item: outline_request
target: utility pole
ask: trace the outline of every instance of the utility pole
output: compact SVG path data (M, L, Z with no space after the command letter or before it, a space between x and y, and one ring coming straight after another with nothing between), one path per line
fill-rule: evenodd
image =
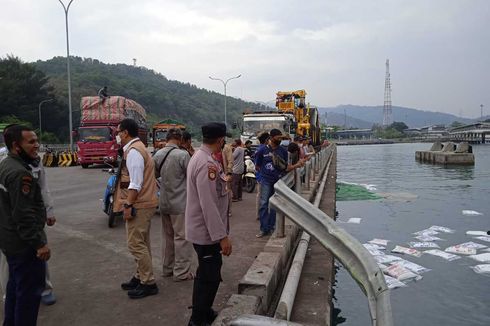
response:
M221 80L223 79L215 78L210 76L208 77L212 80L220 81L223 84L224 88L224 122L227 127L227 84L230 80L235 79L237 79L241 77L241 74L238 75L230 78L225 81Z
M131 59L133 60L133 66L136 67L136 65L137 59L135 58Z
M480 104L481 112L481 121L483 121L483 109L484 105L482 104Z
M68 94L69 116L69 132L70 146L70 150L73 150L73 136L72 132L73 128L72 121L72 112L71 89L71 85L70 64L69 43L68 20L68 12L73 0L70 0L67 6L60 0L58 0L63 7L65 14L66 39L67 53L67 68L68 90Z
M50 98L52 99L47 99L40 102L38 106L39 120L39 144L42 144L42 126L41 111L42 105L47 102L53 101L54 99Z

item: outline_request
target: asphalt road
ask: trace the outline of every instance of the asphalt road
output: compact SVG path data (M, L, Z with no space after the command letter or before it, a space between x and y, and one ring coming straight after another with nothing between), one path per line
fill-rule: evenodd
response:
M115 228L111 229L107 227L107 217L102 210L102 198L108 176L100 167L85 169L78 167L67 168L46 168L48 181L55 201L56 225L48 228L48 240L53 253L49 265L51 277L58 302L52 306L41 306L38 325L180 325L186 325L190 315L192 282L175 282L161 276L161 260L160 256L161 224L158 213L153 219L151 232L153 259L155 274L160 291L158 295L137 300L131 300L120 288L120 283L129 279L134 271L135 264L126 247L125 227L121 219ZM231 294L237 292L238 282L268 239L256 239L254 235L258 230L258 223L255 218L255 194L244 193L244 201L235 203L232 208L231 229L234 254L224 260L222 275L224 280L220 287L215 303L214 308L220 310ZM3 321L3 307L0 311L0 317Z

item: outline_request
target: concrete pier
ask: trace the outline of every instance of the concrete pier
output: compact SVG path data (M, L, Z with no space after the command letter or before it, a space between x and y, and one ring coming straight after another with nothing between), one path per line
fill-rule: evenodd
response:
M472 151L471 145L468 145L468 143L461 143L457 145L454 143L450 142L445 144L438 143L434 143L430 151L416 151L415 155L415 159L420 162L425 163L447 165L475 165L475 160L474 155Z

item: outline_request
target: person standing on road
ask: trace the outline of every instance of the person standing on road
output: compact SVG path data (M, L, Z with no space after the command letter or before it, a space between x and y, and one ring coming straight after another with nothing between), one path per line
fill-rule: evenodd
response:
M221 164L213 158L212 154L220 152L225 141L226 127L223 123L209 123L202 126L203 144L190 160L187 172L187 199L185 217L186 237L193 245L198 257L199 264L194 282L192 301L192 315L189 322L189 326L204 325L210 325L217 315L212 306L221 280L222 255L229 256L232 251L232 245L229 236L228 193L226 186L226 175Z
M9 126L4 133L5 143L9 152L7 157L0 164L0 248L5 255L9 266L9 278L7 286L4 314L4 325L36 325L41 295L45 287L46 261L50 258L51 252L47 244L47 238L44 229L46 221L46 211L39 182L33 177L32 170L29 165L37 159L39 147L37 136L30 128L19 125Z
M260 204L260 195L261 181L260 172L256 167L256 176L257 185L256 206L256 211L257 215L256 220L260 220L259 210ZM259 142L259 145L256 152L254 154L254 165L256 166L256 153L262 148L266 146L269 139L269 133L267 132L262 132L257 138Z
M150 295L156 295L158 291L153 272L150 242L150 231L151 221L158 203L154 164L143 143L138 137L138 125L135 120L127 118L120 122L117 131L123 150L123 158L121 165L120 177L117 184L115 195L114 212L123 212L123 217L126 222L127 242L130 253L134 256L137 266L135 275L127 282L121 284L121 288L127 291L128 296L133 299L143 298Z
M180 147L188 152L191 157L194 154L195 150L192 145L192 135L187 131L183 131L182 134L182 141Z
M233 166L234 162L233 157L233 149L231 145L226 143L226 137L221 151L221 158L226 176L226 186L228 193L232 193L233 170ZM228 213L229 217L231 217L232 196L229 196ZM227 137L231 138L231 134L227 133Z
M285 173L303 165L303 159L293 165L288 163L288 152L280 144L283 137L282 132L277 129L270 130L270 141L268 145L263 147L256 152L256 167L260 172L261 177L259 214L260 220L260 232L255 236L259 238L272 234L275 228L276 214L275 210L269 207L269 199L274 193L274 185Z
M162 250L163 272L164 277L173 277L175 281L181 281L192 280L194 276L191 271L192 245L185 238L185 215L186 193L186 182L187 168L190 158L190 156L188 152L179 148L182 140L182 130L173 128L168 131L166 138L167 140L167 145L156 153L153 158L155 166L155 174L157 178L161 178L159 203L160 213L162 220Z
M232 171L233 171L232 188L232 192L233 196L232 201L242 201L242 177L245 169L244 160L245 149L242 147L242 143L240 139L235 139L233 147L234 147L233 152L233 162L234 160Z

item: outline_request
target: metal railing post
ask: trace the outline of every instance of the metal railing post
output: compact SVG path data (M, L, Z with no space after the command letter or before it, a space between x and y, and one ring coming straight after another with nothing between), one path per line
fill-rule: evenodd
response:
M295 191L297 194L301 194L302 190L301 183L301 170L302 169L298 168L296 169L295 170Z
M311 176L311 180L314 181L315 181L316 175L315 177L316 172L315 171L316 169L315 168L317 159L317 155L319 154L315 154L312 158L312 162L311 166L312 164L310 171L312 168Z
M305 166L306 171L305 176L306 189L309 190L310 190L310 179L311 167L311 163L312 162L308 161Z
M275 237L277 238L281 238L285 237L285 214L284 214L281 212L277 212L276 217L276 224Z

